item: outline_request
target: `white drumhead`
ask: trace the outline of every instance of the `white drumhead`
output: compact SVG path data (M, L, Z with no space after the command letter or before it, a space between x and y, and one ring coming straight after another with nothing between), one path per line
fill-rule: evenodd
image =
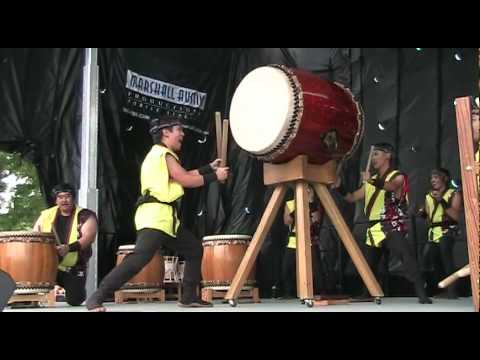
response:
M118 250L121 251L133 251L135 249L135 245L123 245L125 246L120 246Z
M238 145L246 151L255 154L262 155L274 149L280 142L287 131L294 108L294 94L287 75L279 69L272 67L260 67L247 75L242 81L236 90L232 100L230 115L230 121L232 134Z

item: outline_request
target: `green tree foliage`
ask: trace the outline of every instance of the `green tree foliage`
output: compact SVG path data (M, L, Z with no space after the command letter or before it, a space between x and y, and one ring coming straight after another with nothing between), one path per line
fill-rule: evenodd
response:
M0 213L0 231L11 231L30 230L41 211L47 206L40 190L37 171L32 163L22 159L19 155L0 152L0 193L2 197L0 199L0 205L5 210ZM10 201L5 200L7 185L4 179L12 174L16 179L16 183L12 191Z

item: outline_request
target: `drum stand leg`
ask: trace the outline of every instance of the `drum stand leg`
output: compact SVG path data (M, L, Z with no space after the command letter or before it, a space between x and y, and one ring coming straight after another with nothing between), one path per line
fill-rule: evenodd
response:
M296 253L297 257L297 271L298 293L299 297L307 306L312 307L314 299L313 288L312 262L311 253L311 244L310 227L311 223L310 219L308 195L307 191L308 185L305 181L296 181L295 198L295 205L297 236L297 249Z
M461 167L463 187L463 196L464 200L469 262L471 273L471 288L475 311L479 313L479 230L478 226L479 222L479 177L479 166L475 159L472 143L473 134L471 125L472 113L470 99L465 97L456 99L456 106L458 137L460 152Z
M229 290L225 296L225 298L232 306L236 306L236 302L245 283L252 269L265 239L281 206L286 193L287 188L286 185L280 185L275 188L272 196L262 217L259 225L234 278Z
M356 242L336 204L327 189L326 184L333 184L336 179L336 162L332 161L322 166L308 164L307 156L300 156L286 164L276 165L264 164L264 185L275 185L275 189L268 205L263 215L258 228L233 280L229 290L225 297L231 306L237 306L237 300L260 251L262 245L284 200L288 184L294 185L295 191L297 235L297 272L298 294L303 303L310 307L314 306L311 248L309 207L307 189L309 182L314 187L328 215L331 219L355 265L372 296L377 297L377 304L383 295L382 290Z

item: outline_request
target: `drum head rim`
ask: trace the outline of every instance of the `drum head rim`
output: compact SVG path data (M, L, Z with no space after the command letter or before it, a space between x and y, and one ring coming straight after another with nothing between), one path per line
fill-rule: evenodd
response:
M354 139L354 142L349 152L345 154L341 161L344 162L351 158L356 152L359 148L361 144L365 134L366 129L365 128L364 113L363 109L361 105L351 90L342 84L334 81L334 84L341 88L345 92L351 97L352 101L356 107L357 113L358 131Z
M42 237L40 236L49 237L54 237L54 234L50 232L45 232L25 231L9 231L7 232L0 232L0 238L8 236L14 237L23 236L27 236Z
M215 235L211 236L207 236L203 237L203 241L210 241L229 240L251 240L252 238L252 236L246 235Z
M300 128L302 122L304 110L304 105L303 88L295 73L289 68L283 65L271 65L271 66L283 71L289 80L291 88L293 89L294 103L293 112L289 124L288 129L278 144L273 150L258 157L259 159L267 162L271 162L286 152L296 137Z
M14 242L29 243L39 243L52 244L56 243L56 239L53 233L40 232L24 231L14 231L12 232L0 232L0 243L10 243Z
M232 103L230 113L230 118L232 131L232 135L239 146L246 151L255 156L260 157L275 151L281 145L292 126L292 122L296 121L295 112L295 106L298 101L298 92L292 81L291 76L282 66L276 65L268 65L259 67L250 72L241 82L237 88L232 99ZM250 90L253 77L258 74L264 76L260 72L267 70L276 75L271 77L277 82L284 81L285 88L288 93L281 94L289 99L288 105L284 111L279 112L286 115L279 116L283 123L275 124L275 133L267 140L271 143L259 144L256 146L251 146L251 144L246 136L240 137L241 131L237 128L235 120L237 116L236 111L239 96L249 92L246 90ZM238 124L242 124L246 121L239 121ZM265 137L264 131L260 136ZM273 101L275 96L270 95ZM257 131L257 133L262 133L262 131ZM253 121L254 124L259 121ZM248 84L250 88L246 88Z

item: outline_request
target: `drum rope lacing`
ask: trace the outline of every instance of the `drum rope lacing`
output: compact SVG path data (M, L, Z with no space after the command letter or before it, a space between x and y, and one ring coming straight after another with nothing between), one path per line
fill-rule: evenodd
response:
M285 134L282 138L277 146L271 150L263 154L255 155L260 160L267 161L272 161L280 155L286 152L292 140L296 137L300 127L301 120L303 116L304 106L303 90L301 85L294 73L287 67L283 65L273 65L271 66L284 72L287 77L292 90L293 90L293 97L294 107L289 126Z
M250 242L246 240L210 240L208 241L203 241L203 246L207 247L214 246L236 245L248 245Z
M52 287L38 288L29 288L27 287L17 288L14 292L15 295L30 294L46 294L50 292L50 291L54 289L54 286L50 286Z

